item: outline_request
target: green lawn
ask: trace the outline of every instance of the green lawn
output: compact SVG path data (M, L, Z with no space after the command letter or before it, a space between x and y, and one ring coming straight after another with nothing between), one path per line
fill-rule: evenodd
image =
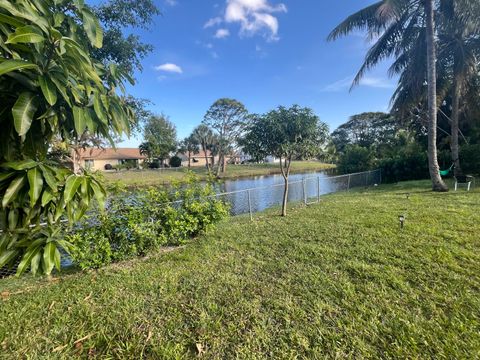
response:
M412 182L361 191L326 196L320 204L292 209L285 220L269 212L258 215L253 223L243 217L233 218L219 225L218 229L178 250L86 273L76 273L53 281L35 280L30 277L0 280L0 358L69 358L76 355L104 358L192 358L199 352L206 358L220 359L235 358L399 358L472 359L480 357L480 191L439 194L430 193L428 182ZM401 213L407 216L405 228L400 230L398 217Z
M177 169L171 169L163 170L125 171L104 173L105 177L108 182L114 182L119 181L124 184L129 185L135 185L140 186L166 184L176 180L182 180L185 176L187 168ZM276 174L281 172L278 164L253 164L249 165L228 165L226 174L220 177L224 179L232 179L242 177L247 177L261 175ZM334 165L326 164L316 161L297 161L292 163L291 171L293 173L331 169L335 167ZM205 168L192 167L190 170L197 174L204 180L207 176L207 172Z

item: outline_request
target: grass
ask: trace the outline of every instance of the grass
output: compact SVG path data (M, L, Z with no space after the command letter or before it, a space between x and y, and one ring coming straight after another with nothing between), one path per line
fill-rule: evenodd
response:
M181 180L185 177L187 169L179 169L132 171L111 172L103 174L107 181L112 183L118 181L124 184L129 185L143 186L165 184L175 181ZM249 165L228 165L226 174L221 176L222 179L233 179L243 177L247 177L274 174L280 173L280 169L278 164L253 164ZM292 173L304 172L331 169L335 167L334 165L326 164L316 161L294 161L291 168ZM202 179L206 179L207 175L206 169L202 167L192 167L190 170L199 175Z
M191 358L199 354L208 359L303 358L459 358L472 359L480 357L480 191L439 194L429 192L428 182L412 182L353 192L325 196L320 204L292 209L285 220L270 212L262 213L252 222L241 216L221 224L216 230L177 250L91 272L73 274L50 281L28 277L0 280L0 352L3 358L70 358L76 356L98 358ZM405 227L401 231L398 218L401 213L407 216Z

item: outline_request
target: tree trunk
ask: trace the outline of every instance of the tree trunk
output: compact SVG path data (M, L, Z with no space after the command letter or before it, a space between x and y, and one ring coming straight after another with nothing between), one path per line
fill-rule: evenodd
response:
M454 165L454 172L455 176L462 175L459 156L459 127L460 105L460 99L462 91L462 82L460 76L455 76L454 80L453 89L452 103L451 126L451 143L450 141L452 161Z
M192 167L191 166L191 154L192 153L188 152L188 168Z
M219 154L219 159L217 167L216 176L218 179L220 176L221 166L223 158L223 154L221 151Z
M222 167L222 174L225 174L226 172L227 163L227 159L226 156L223 156Z
M289 185L288 181L290 170L291 160L291 156L285 158L285 162L283 166L282 161L282 157L278 158L280 159L280 166L282 175L284 179L284 191L282 205L282 212L281 216L285 217L286 215L287 217L287 209L288 197Z
M209 159L208 159L206 146L203 142L202 144L202 149L204 153L205 162L207 169L208 174L210 175L210 168Z
M284 189L283 199L282 206L282 216L285 217L287 216L287 209L288 195L289 187L288 180L288 176L285 176L284 179L285 184Z
M437 147L436 143L437 137L437 109L436 74L436 56L434 30L435 29L434 12L434 0L425 0L426 24L427 61L428 100L428 157L429 171L432 183L432 191L448 191L448 188L440 176L437 155Z

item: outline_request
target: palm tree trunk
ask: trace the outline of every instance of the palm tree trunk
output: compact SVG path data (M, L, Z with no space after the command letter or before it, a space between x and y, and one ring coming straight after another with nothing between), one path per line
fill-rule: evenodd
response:
M432 182L432 191L448 191L448 188L440 176L437 155L437 146L436 142L437 138L437 111L436 72L436 56L434 30L435 29L434 12L434 0L425 0L426 24L427 61L428 100L428 157L429 171Z
M202 149L204 153L205 162L207 169L208 174L210 175L210 167L209 160L207 155L207 151L205 143L202 143Z
M459 127L460 105L460 100L462 89L462 82L460 76L455 76L454 80L452 102L451 127L451 144L450 142L452 160L454 164L454 172L455 176L462 174L460 163L459 154Z
M223 152L220 152L219 155L219 159L216 172L216 176L217 178L220 177L221 165L222 165L223 157Z

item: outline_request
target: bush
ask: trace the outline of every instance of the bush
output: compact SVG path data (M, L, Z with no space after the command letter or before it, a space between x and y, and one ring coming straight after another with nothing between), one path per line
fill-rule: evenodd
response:
M180 167L182 162L181 158L177 156L173 156L170 160L169 163L171 167L176 168Z
M462 170L466 173L475 174L480 174L480 144L469 144L461 146L460 151L460 158Z
M160 162L158 161L151 161L153 162L149 162L147 165L149 169L156 169L160 168Z
M339 161L337 165L338 170L343 174L360 172L365 171L371 169L373 162L373 155L371 151L367 148L356 145L349 145L346 149L345 153L341 155Z
M428 159L425 151L398 155L392 158L383 159L378 162L378 166L382 172L382 181L388 183L411 180L421 180L429 177L428 164Z
M104 169L107 170L112 170L113 168L114 167L110 164L105 164Z
M228 206L217 199L212 185L199 182L197 177L190 174L187 181L174 185L167 190L155 188L151 188L133 193L121 193L109 199L108 211L103 215L94 217L86 220L81 228L70 233L67 238L75 247L71 255L73 261L83 269L92 268L97 268L112 262L123 260L137 256L143 256L166 245L178 245L210 229L219 221L228 215Z

